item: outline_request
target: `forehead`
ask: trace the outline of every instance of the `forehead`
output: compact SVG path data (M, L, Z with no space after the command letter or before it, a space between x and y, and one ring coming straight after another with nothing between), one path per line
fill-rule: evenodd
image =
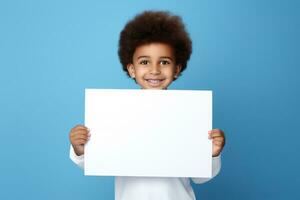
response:
M144 44L137 47L134 53L133 58L137 58L141 56L146 56L155 58L164 57L169 57L174 58L174 52L173 48L169 45L164 43L151 43L147 44Z

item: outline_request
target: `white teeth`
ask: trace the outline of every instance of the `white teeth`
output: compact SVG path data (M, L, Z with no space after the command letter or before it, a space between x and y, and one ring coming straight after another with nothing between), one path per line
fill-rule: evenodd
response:
M160 82L160 80L150 79L146 80L151 83L152 83L156 84Z

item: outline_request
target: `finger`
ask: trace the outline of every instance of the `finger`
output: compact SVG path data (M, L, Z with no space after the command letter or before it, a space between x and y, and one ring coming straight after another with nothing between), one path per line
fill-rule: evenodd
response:
M90 135L87 131L81 130L77 131L75 131L70 134L70 138L75 138L79 136L90 137Z
M71 131L80 130L88 130L88 128L86 126L82 125L78 125L74 127L74 129L73 127Z
M212 134L211 132L210 137L214 138L217 137L222 137L223 138L224 137L221 133L217 132L213 133Z
M213 144L217 146L223 146L223 142L221 141L213 141Z
M81 135L79 136L77 136L71 139L71 141L82 140L83 140L87 141L91 138L86 136Z
M88 132L80 130L80 131L73 132L71 135L71 138L82 137L89 137L90 136Z
M222 136L214 136L216 137L212 137L212 140L224 141L226 139Z
M211 132L224 132L220 129L216 128L211 130L213 131Z
M209 135L208 138L211 139L215 140L216 139L223 139L225 138L221 135Z
M222 150L224 147L225 143L221 142L217 142L213 143L213 148L220 148Z
M222 130L218 129L213 129L209 131L208 130L209 135L218 133L219 134L224 135L224 132Z
M211 137L213 138L210 138L214 140L212 141L219 141L223 142L223 147L225 145L226 141L226 140L223 134L221 135L217 135L217 134Z
M86 144L87 140L82 139L79 139L75 140L71 143L74 145L82 145Z
M75 134L82 133L88 134L89 132L89 130L85 129L77 129L79 130L75 130L71 131L71 134Z
M224 135L224 132L220 129L213 129L212 128L211 133L219 133L223 135Z
M80 129L78 130L75 129L71 131L69 135L71 139L71 137L73 137L78 134L84 134L89 135L89 130L84 129Z
M211 133L218 133L223 134L223 131L219 129L213 129L212 128Z
M82 145L86 144L88 140L79 138L80 139L77 139L71 140L71 144L74 145Z
M223 147L225 143L224 140L213 140L212 143L215 144L221 144Z
M89 137L84 135L79 135L77 136L72 138L72 140L82 139L87 140L89 139Z

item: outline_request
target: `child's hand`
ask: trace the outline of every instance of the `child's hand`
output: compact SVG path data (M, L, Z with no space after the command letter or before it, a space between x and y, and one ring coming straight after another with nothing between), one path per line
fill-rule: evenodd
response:
M221 152L225 144L225 136L223 131L219 129L214 129L210 131L209 132L209 139L210 139L214 140L212 141L213 145L212 156L214 157L218 156Z
M76 155L80 156L80 155L84 154L84 146L90 137L89 129L86 127L82 125L78 125L71 129L69 136L70 141L73 147L76 154Z

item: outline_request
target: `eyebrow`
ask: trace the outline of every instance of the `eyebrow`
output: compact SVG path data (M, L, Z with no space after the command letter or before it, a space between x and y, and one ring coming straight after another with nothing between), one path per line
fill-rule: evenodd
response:
M170 57L166 56L161 56L160 59L162 58L166 59L170 59L172 61L174 60ZM140 56L136 59L145 58L150 58L150 56Z

